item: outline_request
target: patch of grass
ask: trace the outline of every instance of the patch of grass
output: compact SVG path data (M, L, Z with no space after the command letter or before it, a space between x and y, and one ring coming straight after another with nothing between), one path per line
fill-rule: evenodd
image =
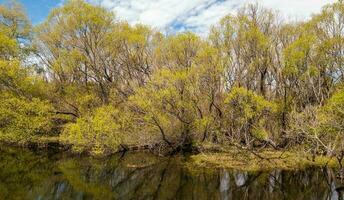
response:
M202 153L197 155L193 155L188 163L189 166L195 166L210 168L227 168L246 171L267 171L275 169L293 170L302 169L309 167L316 166L322 166L337 167L338 165L335 159L323 156L316 156L314 160L310 154L293 151L286 151L266 150L258 152L253 153L249 151L245 150L235 149L226 149L226 151L217 153Z

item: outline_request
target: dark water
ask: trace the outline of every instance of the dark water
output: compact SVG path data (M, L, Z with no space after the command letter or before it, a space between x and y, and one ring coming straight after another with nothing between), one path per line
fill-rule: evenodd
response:
M118 155L107 159L77 158L59 154L36 153L26 150L1 147L0 152L0 199L64 199L163 199L192 199L196 200L209 199L222 199L226 200L235 199L266 199L271 200L278 199L340 199L344 197L340 191L341 181L336 178L336 170L328 169L310 169L302 171L278 171L250 173L223 169L213 170L191 167L187 164L187 158L159 158L146 153L127 154L123 157Z

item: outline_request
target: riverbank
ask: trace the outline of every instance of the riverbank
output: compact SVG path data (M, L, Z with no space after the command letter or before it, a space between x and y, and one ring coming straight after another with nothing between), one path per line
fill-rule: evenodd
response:
M266 149L261 151L254 151L256 152L240 149L230 148L223 152L205 152L195 155L190 156L191 158L190 165L193 166L209 168L223 168L239 170L244 171L267 171L276 169L289 170L296 170L305 169L311 167L330 167L335 168L339 167L338 161L333 157L324 156L320 155L314 156L308 153L303 152L294 150L279 151L270 149Z
M175 154L174 156L178 156L182 154L188 157L187 166L191 168L196 167L217 169L215 168L224 168L245 171L267 171L276 169L293 170L305 169L311 167L328 167L335 168L339 167L339 163L335 158L321 155L314 155L296 149L278 150L268 148L258 151L239 148L234 146L226 147L219 145L198 145L197 148L199 152ZM76 156L81 155L97 158L106 158L117 153L136 152L149 152L160 157L169 157L173 155L166 155L162 154L155 149L134 148L129 150L113 151L108 150L106 154L93 154L90 152L77 152L73 151L72 145L61 143L57 137L37 137L22 145L19 145L15 143L10 144L6 143L2 143L2 146L22 147L33 150L45 151L64 152Z

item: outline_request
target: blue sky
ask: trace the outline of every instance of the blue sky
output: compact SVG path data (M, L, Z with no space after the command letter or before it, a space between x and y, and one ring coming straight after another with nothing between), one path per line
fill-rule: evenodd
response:
M312 13L319 12L324 5L335 2L337 0L86 0L91 3L102 5L110 10L114 11L119 19L128 20L131 24L142 23L163 30L173 31L172 32L189 30L199 33L204 34L208 31L210 26L218 22L221 18L227 14L236 12L237 8L245 4L257 2L266 7L279 10L281 14L289 19L296 19L301 20L309 18ZM51 9L60 5L64 0L17 0L24 5L30 18L34 24L41 22L45 19ZM0 0L1 4L6 0Z
M16 0L19 2L23 4L29 17L35 25L36 24L42 22L47 16L52 8L56 7L56 6L60 5L61 1L62 0ZM4 0L0 0L0 3L4 3L6 1Z

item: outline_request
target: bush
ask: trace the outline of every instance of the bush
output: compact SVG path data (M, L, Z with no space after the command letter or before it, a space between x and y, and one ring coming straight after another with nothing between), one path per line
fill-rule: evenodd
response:
M290 123L287 136L292 147L293 146L302 144L307 148L312 148L315 146L313 145L317 143L317 140L321 140L325 137L321 133L319 128L321 127L319 119L319 107L315 106L307 106L302 112L292 111L290 115Z
M247 146L255 139L264 140L268 139L270 135L268 131L269 127L270 129L268 121L272 119L271 117L274 112L276 112L276 105L264 99L263 97L256 94L255 93L244 88L237 87L232 89L225 100L225 122L227 131L231 138L240 142L244 142Z
M344 91L340 90L331 97L324 106L313 106L305 108L301 113L295 112L291 113L290 134L289 140L297 144L302 144L306 149L310 149L314 152L324 151L330 154L336 154L344 150L344 104Z
M329 149L338 153L340 151L344 151L344 90L342 89L335 93L321 109L318 117L320 121L320 125L321 125L320 129L321 133L326 135L326 143Z
M321 116L320 116L322 120L324 125L326 125L329 131L332 132L343 133L344 131L344 90L340 90L331 97L326 104L321 110Z
M0 102L1 100L0 109L0 140L7 142L11 142L24 143L30 140L33 136L48 133L52 127L51 120L52 107L50 103L34 98L30 100L23 98L17 97L7 93L1 93Z
M120 111L112 106L104 106L95 110L95 112L82 117L78 118L76 122L68 124L61 135L60 138L62 142L72 144L75 151L79 152L86 151L90 151L94 154L101 154L107 151L117 151L123 139L123 134L126 130L128 126L128 121Z

